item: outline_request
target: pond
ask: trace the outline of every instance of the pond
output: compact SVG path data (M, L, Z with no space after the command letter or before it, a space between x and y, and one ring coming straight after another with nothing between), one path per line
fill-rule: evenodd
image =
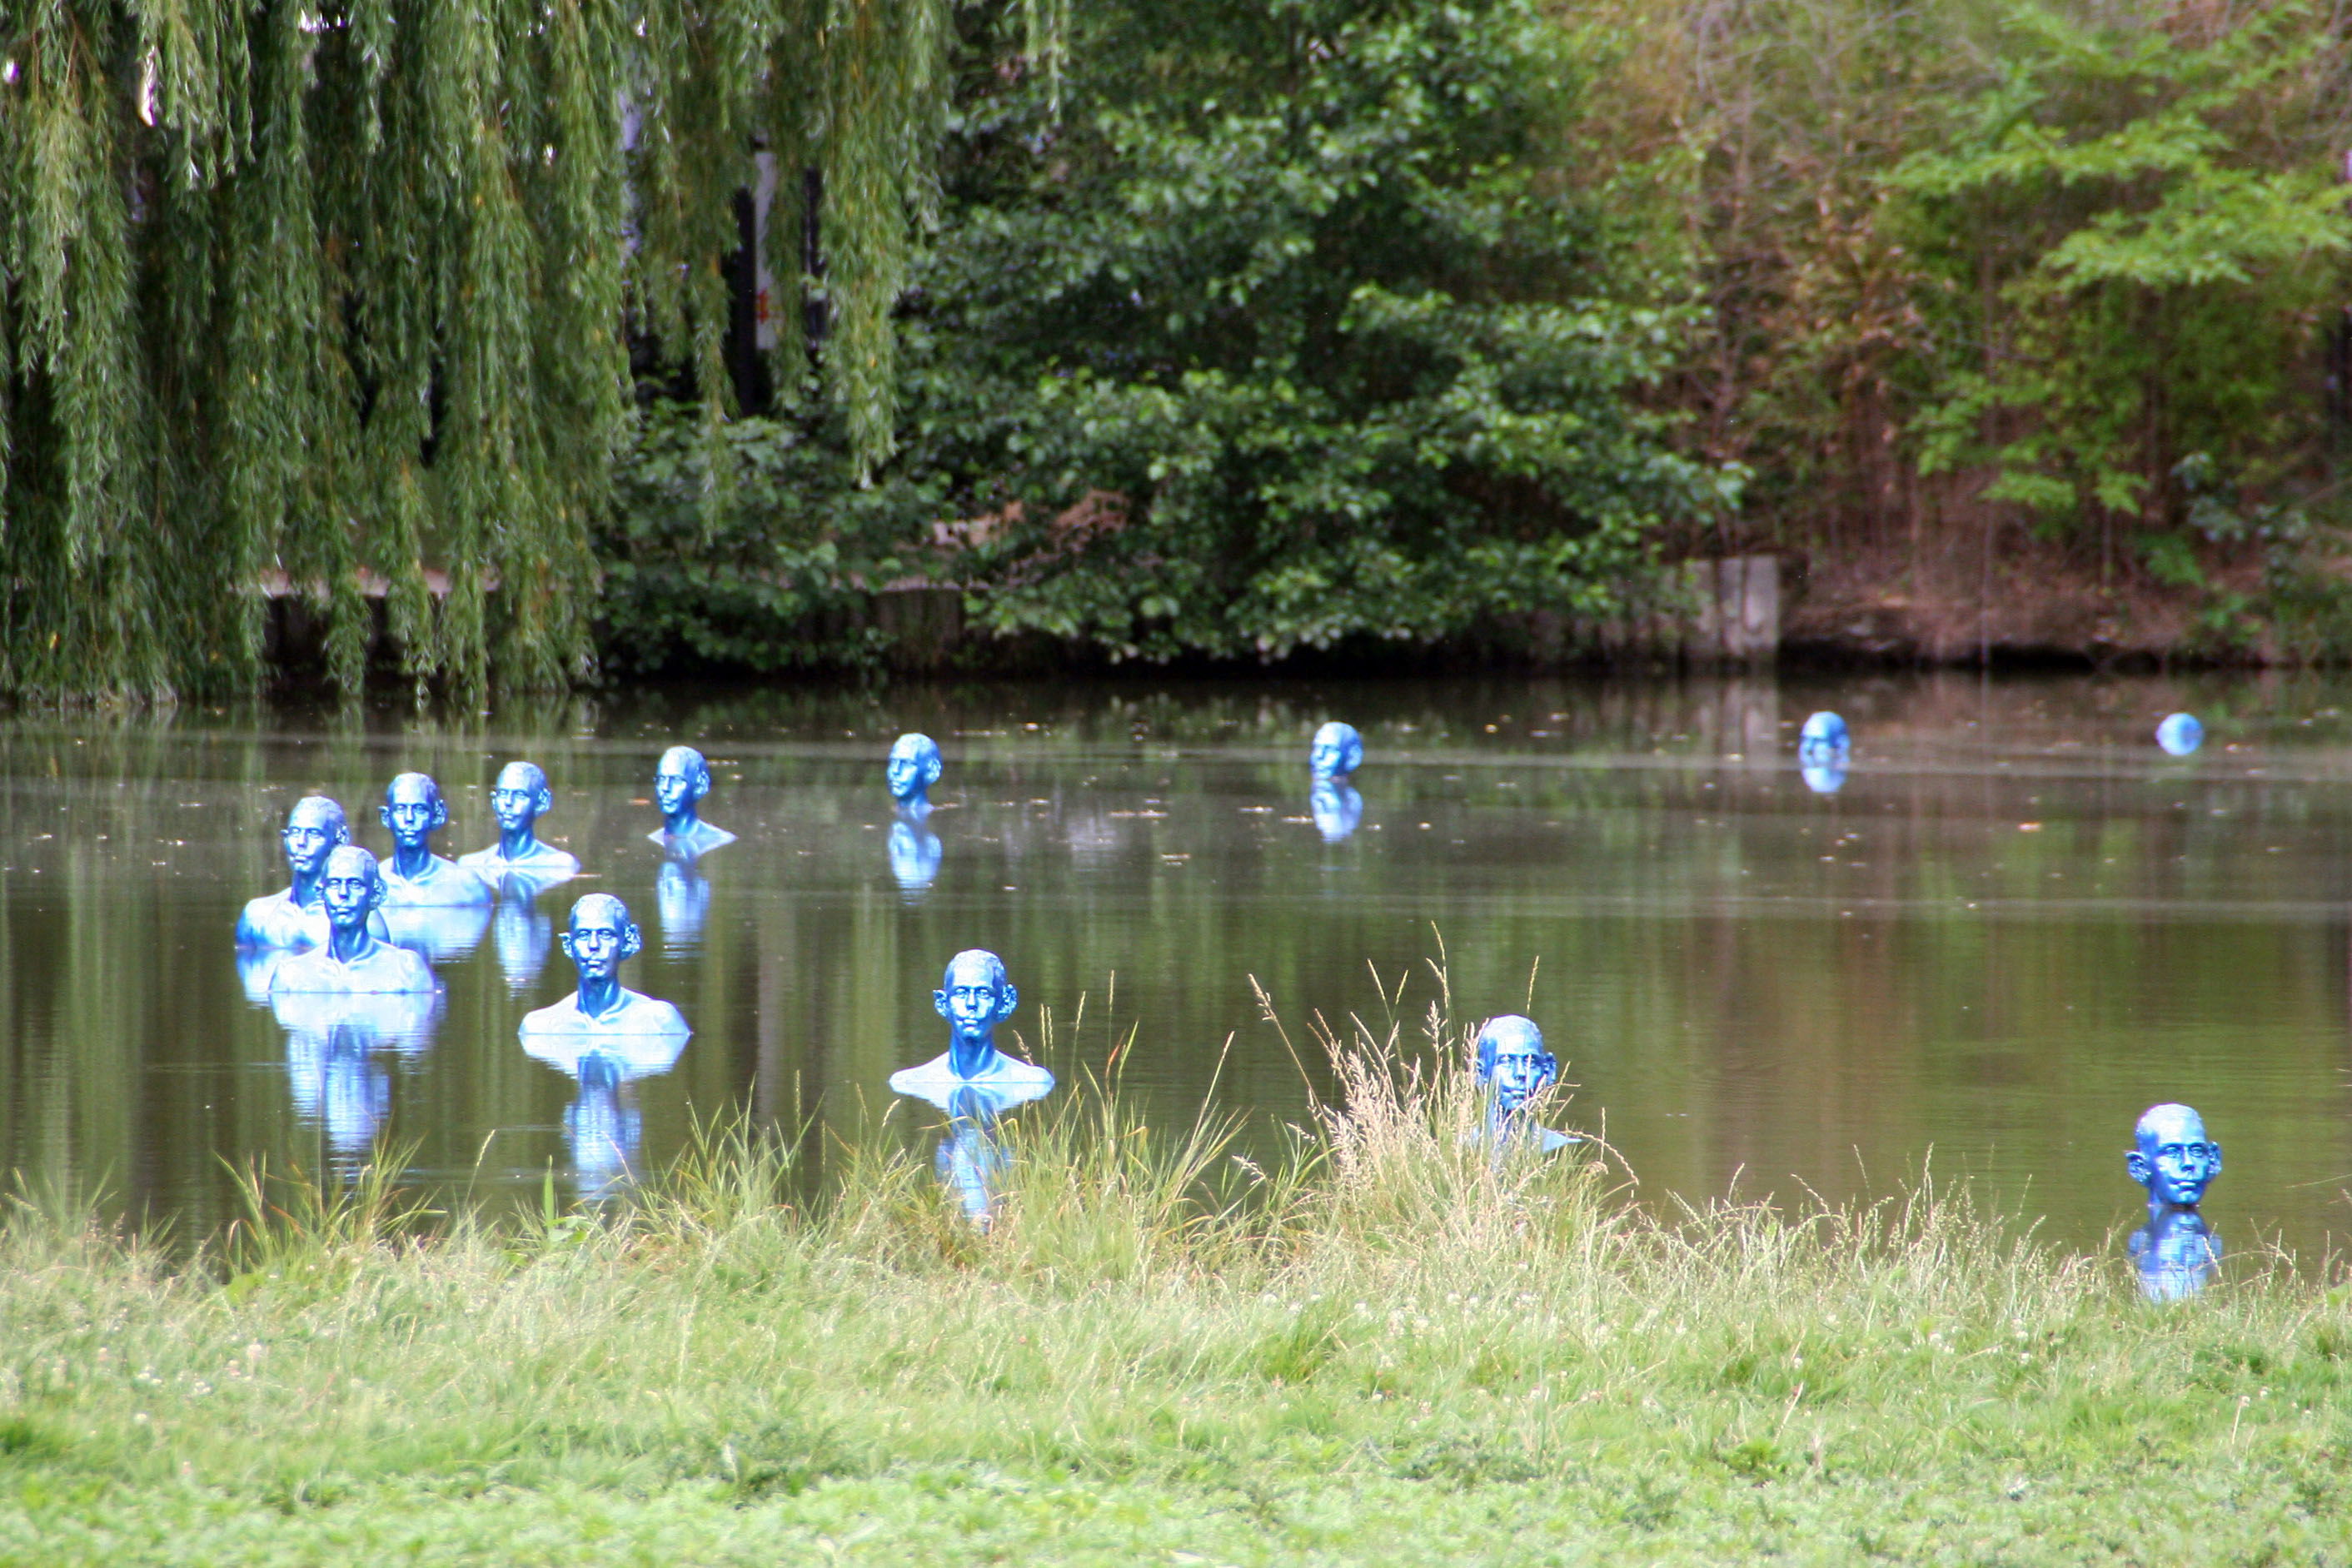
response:
M1461 1017L1530 1012L1577 1087L1564 1121L1607 1134L1650 1197L1893 1193L1930 1163L2072 1246L2110 1247L2138 1209L2122 1162L2137 1113L2165 1098L2197 1104L2229 1158L2206 1207L2236 1251L2274 1238L2313 1262L2352 1221L2346 832L2352 824L2352 685L2309 680L1869 675L1795 680L1014 684L667 691L425 718L404 710L184 709L164 716L18 715L1 720L0 1155L37 1190L101 1192L110 1208L202 1236L236 1213L236 1168L349 1170L377 1138L413 1151L415 1179L449 1193L534 1204L550 1176L568 1198L670 1157L696 1118L740 1107L824 1138L881 1117L891 1071L945 1048L930 994L951 954L978 945L1005 956L1023 1001L1007 1031L1066 1075L1100 1068L1131 1029L1121 1080L1156 1118L1189 1123L1206 1097L1270 1140L1328 1082L1263 1019L1261 987L1303 1047L1307 1019L1421 1013L1443 967ZM394 1044L341 1051L249 998L230 936L243 901L286 883L276 830L306 791L343 800L362 844L389 849L374 810L394 771L433 772L453 808L444 854L493 841L488 791L501 762L520 755L545 767L556 800L541 831L583 861L588 875L445 936L439 1015ZM585 891L625 898L646 934L626 983L679 1005L696 1032L673 1063L595 1092L520 1048L518 1021L572 987L552 929ZM684 869L648 841L655 761L675 741L701 746L717 779L704 816L740 838ZM1309 811L1306 741L1331 716L1362 729L1361 824L1330 842ZM926 730L946 751L928 886L920 835L894 834L883 754L900 730ZM1853 723L1853 768L1837 794L1814 793L1793 761L1798 723L1822 706ZM2152 743L2158 719L2179 707L2206 720L2204 749L2176 759Z

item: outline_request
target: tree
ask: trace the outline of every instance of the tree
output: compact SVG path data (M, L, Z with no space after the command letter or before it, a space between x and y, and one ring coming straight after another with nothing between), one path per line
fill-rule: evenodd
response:
M945 110L946 0L0 0L0 691L147 695L249 686L259 678L264 584L272 574L325 605L333 678L349 690L364 673L367 577L385 585L392 629L418 680L554 682L583 668L593 567L586 542L629 412L629 327L696 368L716 428L726 256L755 138L823 183L826 383L866 463L887 452L896 373L890 313L904 277L907 220L930 199L930 152ZM803 208L782 201L772 231L776 276L799 277ZM800 381L799 312L781 310L782 381Z

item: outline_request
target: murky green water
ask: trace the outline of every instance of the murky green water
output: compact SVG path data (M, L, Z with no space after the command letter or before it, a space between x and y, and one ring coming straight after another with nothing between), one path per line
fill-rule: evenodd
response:
M2164 1097L2198 1104L2229 1161L2207 1207L2235 1250L2273 1235L2310 1257L2352 1226L2346 844L2352 820L2352 686L2305 682L1863 678L1835 681L1612 685L1538 682L971 687L683 694L502 712L475 724L240 710L131 719L21 716L0 722L0 1155L38 1182L108 1187L119 1204L200 1233L230 1215L232 1166L347 1166L375 1134L415 1145L420 1176L492 1195L604 1180L593 1148L633 1141L640 1166L676 1150L692 1115L746 1102L762 1115L851 1124L881 1110L887 1073L944 1047L929 997L947 956L970 945L1003 954L1024 998L1013 1028L1034 1047L1041 1006L1060 1023L1052 1066L1097 1065L1129 1024L1139 1030L1125 1082L1161 1115L1190 1120L1232 1040L1214 1097L1272 1125L1306 1113L1301 1071L1259 1015L1252 976L1290 1018L1378 1011L1374 970L1419 1010L1441 940L1462 1011L1530 1010L1580 1086L1570 1120L1605 1131L1651 1192L1887 1192L1932 1156L2074 1243L2102 1245L2135 1211L2121 1157L2137 1112ZM548 768L559 803L541 827L594 874L498 916L472 948L445 960L442 1016L421 1042L355 1051L280 1026L241 986L230 933L243 900L284 884L275 829L301 792L334 794L382 853L373 808L395 770L435 772L454 806L445 854L491 841L487 790L499 761L521 754ZM679 1004L697 1032L676 1064L585 1107L579 1083L523 1053L516 1022L571 988L570 966L545 944L572 896L597 888L626 898L648 936L629 983ZM880 758L899 729L925 728L946 748L937 880L911 893L894 876ZM719 782L705 816L742 837L682 876L646 839L655 758L680 739L708 751ZM1316 722L1352 718L1370 745L1360 831L1328 845L1308 817L1303 749ZM1834 798L1806 789L1790 758L1795 725L1813 706L1837 706L1855 726L1854 771ZM2185 706L2208 720L2206 749L2176 762L2148 740L2158 716Z

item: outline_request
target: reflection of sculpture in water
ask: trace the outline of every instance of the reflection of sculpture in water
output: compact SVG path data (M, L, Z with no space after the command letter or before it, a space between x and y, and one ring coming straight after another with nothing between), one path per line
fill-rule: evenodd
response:
M642 1120L629 1097L627 1084L673 1069L691 1032L675 1006L622 988L617 976L620 964L642 949L642 936L620 899L596 893L576 902L562 943L579 971L579 988L561 1002L526 1015L518 1032L526 1053L573 1077L581 1088L565 1116L566 1140L583 1196L603 1196L627 1175L636 1156Z
M1841 751L1814 761L1801 761L1801 777L1808 788L1817 794L1830 795L1838 792L1846 779L1848 772L1848 759L1845 752Z
M329 934L323 946L283 958L271 979L272 995L291 992L356 993L433 992L436 986L426 961L408 949L378 939L370 927L384 897L384 887L374 856L364 849L344 843L329 852L320 886Z
M1581 1140L1537 1124L1525 1115L1527 1104L1557 1082L1557 1059L1547 1050L1538 1026L1521 1015L1502 1015L1486 1021L1477 1036L1477 1079L1485 1092L1481 1137L1498 1156L1533 1134L1532 1148L1547 1155Z
M536 891L578 874L580 867L576 858L539 840L534 832L537 819L552 809L552 795L542 771L532 763L518 760L504 766L491 792L491 803L501 831L498 844L459 857L457 863L490 881L517 873L533 880Z
M929 1062L894 1073L888 1081L892 1092L926 1101L949 1113L950 1120L935 1158L935 1169L969 1216L984 1227L1007 1160L995 1126L1003 1111L1048 1094L1055 1082L1049 1070L1008 1056L995 1047L992 1030L1014 1011L1019 996L994 954L974 948L959 954L950 963L933 1005L950 1024L950 1050Z
M1011 1159L996 1129L997 1119L1011 1103L996 1093L969 1083L952 1090L944 1107L950 1119L934 1157L935 1173L973 1222L985 1229L990 1223L994 1200L1001 1189Z
M1313 820L1326 842L1339 842L1349 837L1360 825L1363 806L1360 793L1343 780L1318 778L1310 789L1309 809Z
M2126 1248L2141 1271L2143 1291L2153 1301L2174 1301L2197 1293L2217 1274L2222 1245L2198 1208L2205 1191L2222 1168L2221 1145L2208 1139L2199 1113L2185 1105L2168 1103L2148 1108L2135 1127L2136 1146L2126 1156L2127 1170L2149 1193L2149 1223L2131 1236Z
M1310 775L1315 780L1344 779L1361 768L1364 757L1364 747L1360 734L1351 725L1332 720L1322 725L1312 738L1309 754Z
M290 879L289 887L278 893L253 899L245 905L236 931L238 946L248 948L307 948L326 940L327 924L320 901L320 885L331 851L352 841L347 821L341 805L330 798L313 795L299 800L289 813L280 835ZM376 936L389 937L381 917L373 922Z
M735 841L736 835L700 821L698 809L713 784L705 759L696 749L681 746L669 747L660 758L654 784L655 800L664 818L663 826L647 837L668 849L671 854L689 859Z
M886 779L889 792L910 820L919 822L929 809L927 790L942 777L943 760L939 747L928 736L912 732L900 736L891 746L886 767Z
M348 1167L369 1153L391 1104L391 1077L380 1051L414 1061L429 1046L440 1003L435 992L341 993L278 991L271 998L273 1015L287 1033L286 1049L291 1097L299 1116L320 1124L334 1161Z
M663 932L665 948L674 952L690 951L699 944L712 896L712 883L696 870L691 860L666 859L657 873L656 884L656 907Z
M2161 749L2172 757L2185 757L2200 749L2203 737L2203 727L2197 718L2188 713L2174 713L2164 718L2156 730L2156 738Z
M928 888L937 876L944 854L939 836L919 823L901 817L893 821L887 841L887 854L891 873L902 890L912 894Z
M535 903L536 885L524 879L509 878L503 883L492 926L493 943L503 975L512 994L518 994L537 983L553 940L552 919L539 910Z

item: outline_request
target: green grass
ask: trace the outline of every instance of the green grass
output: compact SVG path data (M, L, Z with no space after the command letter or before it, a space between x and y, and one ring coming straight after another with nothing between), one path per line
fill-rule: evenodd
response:
M510 1224L410 1215L375 1181L340 1199L257 1181L254 1219L189 1261L27 1204L0 1233L0 1562L30 1563L1525 1563L1583 1562L2326 1563L2352 1560L2352 1314L2345 1294L2262 1259L2191 1304L2149 1307L2119 1260L2063 1256L1929 1185L1877 1207L1787 1213L1735 1205L1654 1217L1599 1162L1489 1166L1462 1137L1473 1113L1458 1068L1404 1069L1388 1042L1340 1051L1347 1097L1276 1170L1236 1162L1217 1128L1144 1129L1088 1091L1026 1113L1003 1215L984 1235L953 1215L921 1165L853 1150L814 1205L777 1145L719 1129L624 1214Z

